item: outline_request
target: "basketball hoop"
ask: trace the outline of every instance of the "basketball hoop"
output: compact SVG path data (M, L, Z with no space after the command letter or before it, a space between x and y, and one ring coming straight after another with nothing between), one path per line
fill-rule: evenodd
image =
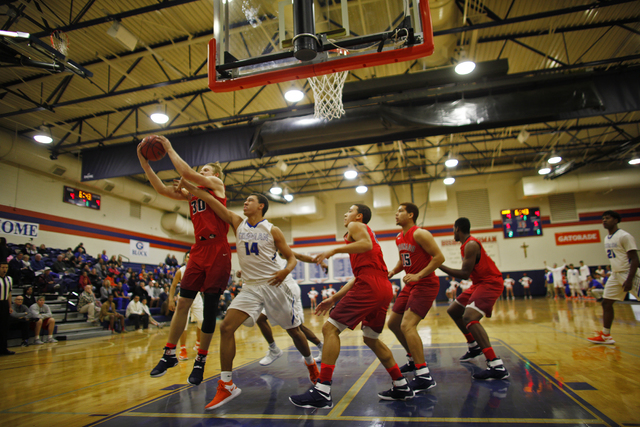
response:
M66 57L68 53L69 44L69 39L67 35L64 31L59 30L55 30L51 35L50 40L51 38L51 44L53 48L60 52L60 53Z
M323 119L330 120L340 118L345 112L342 99L343 87L349 72L347 69L346 71L338 72L315 77L309 77L308 80L314 95L314 117L317 119ZM348 55L347 49L336 49L335 51L340 55Z

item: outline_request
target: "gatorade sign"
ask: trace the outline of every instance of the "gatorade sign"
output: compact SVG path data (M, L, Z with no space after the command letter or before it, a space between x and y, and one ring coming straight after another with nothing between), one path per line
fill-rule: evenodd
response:
M597 243L601 242L599 230L590 230L588 231L571 232L559 233L555 233L555 237L556 245L560 246L561 245L582 244L593 243Z

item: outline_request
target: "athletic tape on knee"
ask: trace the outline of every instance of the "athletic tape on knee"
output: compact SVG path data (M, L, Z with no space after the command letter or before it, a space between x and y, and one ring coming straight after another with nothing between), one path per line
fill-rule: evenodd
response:
M380 335L381 334L374 331L374 330L367 326L363 326L362 328L363 334L364 337L374 339L378 339Z
M469 330L470 326L474 325L475 324L479 324L480 322L476 320L472 320L474 321L470 321L466 326L466 329Z
M219 298L219 294L209 294L203 293L203 320L201 329L203 333L213 333L215 330L218 307Z

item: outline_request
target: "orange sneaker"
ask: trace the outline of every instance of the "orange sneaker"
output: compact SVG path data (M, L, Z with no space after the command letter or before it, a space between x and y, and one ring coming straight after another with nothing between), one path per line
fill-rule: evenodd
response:
M231 381L225 382L219 379L218 384L217 392L214 398L210 403L205 406L205 410L212 410L217 408L223 405L231 400L241 394L241 390Z
M612 338L611 335L605 335L602 331L598 331L594 337L587 338L591 343L600 344L615 344L615 342Z
M181 347L181 348L180 352L178 356L178 360L186 360L188 359L188 355L186 347Z
M315 362L309 365L308 365L305 360L305 365L307 366L309 373L309 378L312 383L312 384L316 384L317 381L319 377L320 373L317 366Z

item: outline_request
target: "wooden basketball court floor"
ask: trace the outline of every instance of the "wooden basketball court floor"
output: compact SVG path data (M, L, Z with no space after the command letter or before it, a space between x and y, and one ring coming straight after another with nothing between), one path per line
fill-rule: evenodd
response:
M595 346L584 339L601 326L602 309L596 302L579 302L539 298L532 300L498 301L493 319L482 320L499 354L512 375L507 381L476 382L470 378L473 370L485 368L484 357L466 365L457 359L467 350L463 338L446 313L447 304L439 303L419 326L430 368L438 386L406 402L379 401L376 393L390 387L390 379L371 351L363 345L360 331L345 331L342 335L342 352L333 377L333 409L309 410L294 407L288 400L289 395L304 392L310 385L303 362L284 331L274 327L276 341L286 354L268 367L258 365L267 347L257 328L241 328L237 333L238 352L235 363L234 381L242 390L242 394L218 410L207 412L203 408L214 396L220 371L217 353L219 334L215 333L203 383L199 386L189 386L186 381L193 364L195 331L190 325L189 348L190 358L160 378L149 378L149 372L160 356L167 334L165 329L15 349L18 355L0 358L1 392L0 425L13 426L243 426L394 426L399 425L478 426L542 425L573 426L640 426L640 304L616 304L616 317L612 331L616 344L612 346ZM385 329L382 338L392 349L399 364L405 363L404 352L392 333ZM325 318L312 315L306 310L306 324L319 335Z

